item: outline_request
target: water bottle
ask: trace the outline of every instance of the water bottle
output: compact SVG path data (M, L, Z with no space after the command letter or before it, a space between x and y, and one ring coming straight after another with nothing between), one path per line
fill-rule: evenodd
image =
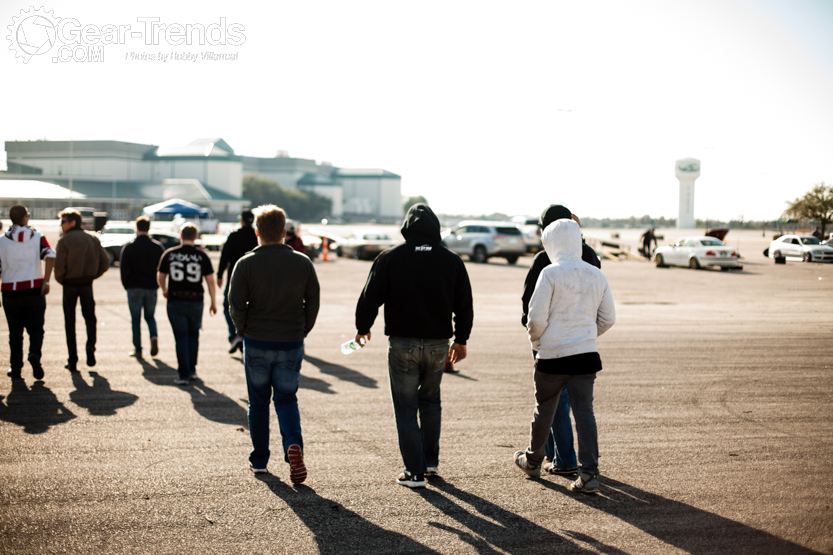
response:
M342 354L347 355L351 354L353 352L362 348L361 344L352 339L346 342L341 345L341 350Z

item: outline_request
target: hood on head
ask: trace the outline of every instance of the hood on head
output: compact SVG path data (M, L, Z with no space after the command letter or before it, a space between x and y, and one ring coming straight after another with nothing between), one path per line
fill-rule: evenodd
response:
M551 223L559 219L571 219L572 215L570 210L562 205L550 205L541 215L539 222L539 226L542 230L547 228Z
M577 223L569 219L560 219L551 223L542 233L542 242L548 256L552 262L574 259L578 260L581 259L582 249L581 231Z
M426 204L419 203L410 207L400 230L403 236L407 242L419 244L439 244L441 240L439 219Z

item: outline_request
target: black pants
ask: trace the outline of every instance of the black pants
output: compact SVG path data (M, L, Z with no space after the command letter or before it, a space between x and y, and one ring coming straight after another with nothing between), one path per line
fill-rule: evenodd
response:
M95 352L96 336L96 329L95 302L93 296L92 284L86 285L73 285L65 284L63 288L63 304L68 355L68 361L70 365L75 365L78 360L76 341L76 308L77 302L80 298L81 312L86 324L87 341L86 350L88 357Z
M29 336L29 347L28 360L34 365L39 365L41 358L42 345L44 336L44 318L46 306L46 299L40 295L24 296L19 296L3 294L3 305L9 329L10 363L11 369L19 372L23 366L23 350L24 328Z

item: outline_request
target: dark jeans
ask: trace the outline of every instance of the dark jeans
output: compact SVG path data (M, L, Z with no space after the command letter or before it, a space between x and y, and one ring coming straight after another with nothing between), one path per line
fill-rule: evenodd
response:
M152 339L157 337L157 326L154 313L157 302L157 289L150 289L132 288L127 290L128 306L131 315L133 343L136 352L140 354L142 350L141 335L141 325L142 313L144 310L144 318L148 326L150 338Z
M577 462L570 416L570 404L568 391L565 386L562 391L556 410L551 429L551 434L546 443L545 455L557 469L573 469L577 467ZM534 360L538 351L532 350Z
M274 390L274 404L282 440L283 450L285 454L290 445L296 444L303 449L303 443L299 411L296 394L298 389L300 372L304 351L303 347L291 350L267 350L248 347L244 346L244 362L248 393L248 420L253 448L250 453L249 460L253 468L266 469L270 456L269 404Z
M389 377L400 450L406 470L414 475L424 473L427 466L437 466L441 425L441 407L440 386L449 349L449 340L390 337L388 353Z
M11 369L18 371L23 367L23 333L25 329L29 336L29 348L28 359L31 364L35 365L40 363L44 332L44 318L46 306L45 296L11 296L3 295L3 305L9 329L10 363Z
M86 351L88 356L95 353L96 337L96 328L97 322L95 314L95 304L92 284L84 285L77 285L63 284L63 305L65 324L65 330L68 353L68 363L74 366L78 360L76 340L76 307L80 299L82 315L85 321L87 338Z
M225 318L228 326L229 332L229 342L231 342L237 334L236 333L236 329L232 319L230 315L228 298L230 283L230 277L224 289L224 293L223 308Z
M175 338L178 371L180 379L188 379L191 374L196 374L196 368L199 343L199 338L204 302L168 301L167 306L167 313Z

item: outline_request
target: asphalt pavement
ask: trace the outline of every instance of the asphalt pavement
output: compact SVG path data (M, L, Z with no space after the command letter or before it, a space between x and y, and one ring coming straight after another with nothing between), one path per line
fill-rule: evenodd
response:
M271 475L255 476L248 469L246 391L241 354L229 355L224 317L204 315L197 380L186 388L174 385L176 357L162 297L155 311L160 331L160 355L141 361L130 359L131 329L125 294L115 267L95 283L98 321L98 364L74 376L67 372L60 285L48 296L43 381L34 381L27 365L23 381L0 381L0 553L445 553L512 554L584 553L623 554L662 553L833 554L833 295L833 265L792 263L776 266L757 252L749 252L741 272L657 268L638 261L602 262L616 302L617 324L598 341L604 367L597 380L595 409L599 427L601 494L592 496L569 493L567 477L528 479L512 464L513 451L526 447L533 405L531 350L520 322L520 290L531 257L512 267L501 261L467 265L474 289L475 326L460 373L444 375L440 475L423 490L409 490L394 482L401 468L386 373L386 344L381 313L368 347L344 357L338 346L354 335L354 306L371 263L345 259L316 264L322 288L322 307L316 327L307 340L299 397L309 479L294 487L282 457L276 419L273 414ZM84 328L79 313L78 338L83 346ZM8 351L4 340L0 359L7 361Z

